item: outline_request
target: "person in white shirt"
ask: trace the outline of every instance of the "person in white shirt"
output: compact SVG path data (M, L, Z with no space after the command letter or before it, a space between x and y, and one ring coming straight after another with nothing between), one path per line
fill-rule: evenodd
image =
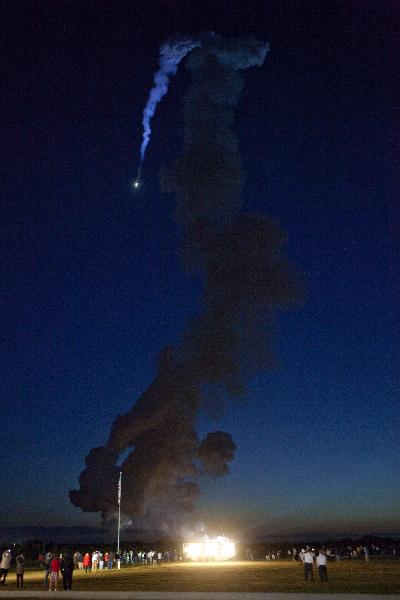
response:
M316 560L318 568L320 581L323 582L328 582L326 563L327 565L327 557L324 551L320 550L319 552Z
M8 571L9 571L12 557L10 549L3 551L1 562L0 565L0 583L4 586L6 582Z
M313 570L313 566L314 554L311 549L307 547L304 556L304 571L305 581L309 580L308 579L308 576L310 576L311 581L314 581Z

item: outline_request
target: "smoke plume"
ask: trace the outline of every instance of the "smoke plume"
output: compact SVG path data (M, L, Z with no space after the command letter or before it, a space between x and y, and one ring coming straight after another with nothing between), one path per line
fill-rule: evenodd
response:
M278 311L289 307L300 298L299 283L281 254L287 238L275 222L265 217L240 213L243 173L237 139L232 129L235 107L243 88L242 70L263 64L268 47L251 36L227 41L216 35L206 35L194 46L184 40L179 58L191 50L185 62L192 75L192 84L185 97L184 106L185 131L182 153L171 170L163 176L162 188L176 196L176 217L182 228L182 260L186 269L203 280L203 294L199 314L189 322L178 345L164 349L160 355L155 379L127 413L116 418L106 445L91 451L86 459L86 468L79 477L80 489L69 492L71 501L85 511L101 511L105 518L116 506L116 482L119 469L123 472L122 512L130 518L135 528L175 534L187 523L200 492L199 483L203 477L227 475L236 447L229 433L216 431L199 440L196 430L196 421L201 411L212 409L220 396L229 402L242 393L250 376L273 367L272 335L274 319ZM121 467L116 467L120 454L130 450Z
M176 74L179 64L182 60L192 49L201 44L200 40L194 40L188 37L174 37L167 40L160 48L159 68L154 77L154 84L150 91L149 97L143 112L143 138L140 151L140 163L137 176L137 182L140 178L141 172L141 168L145 155L146 149L150 139L151 133L151 129L150 122L155 113L157 105L160 101L168 92L169 81L172 76Z

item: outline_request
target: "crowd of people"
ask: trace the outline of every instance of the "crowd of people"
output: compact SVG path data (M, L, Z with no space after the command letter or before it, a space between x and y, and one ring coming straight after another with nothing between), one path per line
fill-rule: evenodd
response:
M60 555L49 552L45 555L39 555L38 559L39 563L44 566L45 571L43 585L48 586L50 590L57 590L57 582L61 573L63 581L63 586L66 591L72 589L72 576L74 570L82 571L87 573L105 569L121 568L122 565L137 564L158 564L178 559L176 551L156 552L152 550L146 552L140 551L136 554L131 550L120 553L109 550L104 551L96 550L92 552L82 552L78 550L71 554Z
M304 567L304 579L314 581L313 565L316 564L321 582L328 582L327 563L331 560L339 561L343 558L350 558L352 559L361 557L368 562L371 554L375 556L392 556L396 558L397 549L395 545L387 545L382 547L372 544L370 549L367 545L360 545L354 546L349 545L342 547L322 547L316 550L307 546L304 548L299 549L295 547L289 548L284 553L281 549L273 550L264 556L267 561L274 560L287 559L300 562Z
M383 556L396 558L399 549L395 544L383 545L379 546L372 543L370 546L361 544L355 545L341 545L336 546L332 545L327 545L321 546L321 550L325 553L328 559L334 559L338 561L342 559L352 558L362 558L368 561L371 556ZM285 559L303 561L304 550L310 546L305 546L302 548L295 547L272 549L265 556L265 560L278 560ZM254 560L254 554L246 550L246 559Z
M112 549L103 551L97 549L91 552L82 552L78 550L71 556L74 564L74 568L86 572L94 572L98 570L106 569L121 568L122 565L139 564L159 564L166 562L175 561L183 558L177 554L176 550L163 552L151 550L146 552L141 550L135 553L133 550L125 550L121 553L115 552ZM39 566L47 566L51 555L49 551L44 557L41 553L38 557Z
M176 550L125 550L121 552L117 552L111 549L91 549L90 551L50 552L40 554L37 558L40 567L44 569L43 585L51 591L56 589L61 578L64 590L72 590L73 571L77 570L85 573L92 573L106 569L118 569L122 566L137 565L151 565L183 560L182 555L178 554ZM264 544L264 552L260 557L260 552L250 548L244 550L244 559L251 560L264 558L268 561L285 560L298 561L304 569L304 579L314 581L313 565L317 566L320 582L328 582L328 571L327 566L330 561L361 558L367 562L372 557L382 556L396 558L400 552L400 546L398 541L394 543L379 544L375 543L368 544L345 544L345 543L297 547L286 544L277 545L273 547ZM0 570L0 585L5 585L11 565L15 566L17 589L23 589L24 585L25 557L21 551L16 554L14 563L11 549L7 548L1 555Z

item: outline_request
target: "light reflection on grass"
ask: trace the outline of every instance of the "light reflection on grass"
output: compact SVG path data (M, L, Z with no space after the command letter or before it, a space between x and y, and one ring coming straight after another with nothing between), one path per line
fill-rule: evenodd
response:
M176 591L239 592L279 592L382 593L400 593L400 560L374 560L367 563L360 560L345 560L338 563L333 562L328 565L329 584L319 583L317 570L314 566L315 582L304 582L302 565L292 561L250 562L226 562L172 563L156 565L126 567L120 570L105 570L94 573L74 572L73 589L85 591ZM27 571L25 575L25 588L31 590L43 590L43 571ZM15 573L10 572L5 589L12 590L16 589ZM62 589L61 578L57 589Z

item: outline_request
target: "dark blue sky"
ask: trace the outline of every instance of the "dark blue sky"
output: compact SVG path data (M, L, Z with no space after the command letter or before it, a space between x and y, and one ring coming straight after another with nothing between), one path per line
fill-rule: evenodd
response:
M198 307L200 284L183 273L179 256L179 229L173 220L174 199L159 192L159 168L177 158L182 140L182 99L190 77L182 67L156 113L140 193L133 195L128 184L135 174L141 139L142 112L157 65L159 44L170 34L213 30L228 36L251 32L270 43L265 66L245 72L245 90L237 109L235 123L246 173L244 191L245 209L277 218L288 235L288 256L304 276L307 292L305 304L280 317L274 334L279 367L252 380L242 406L233 405L213 423L207 415L200 418L199 431L220 428L231 433L238 447L230 475L205 484L199 504L199 519L281 532L330 527L339 531L399 533L398 505L399 489L398 217L393 150L395 139L398 10L392 2L238 2L199 3L171 2L78 2L3 3L5 30L2 155L3 159L2 276L2 471L0 525L95 524L101 520L72 506L67 492L76 486L88 450L105 442L116 414L126 412L152 380L158 353L164 345L176 342L188 318Z

